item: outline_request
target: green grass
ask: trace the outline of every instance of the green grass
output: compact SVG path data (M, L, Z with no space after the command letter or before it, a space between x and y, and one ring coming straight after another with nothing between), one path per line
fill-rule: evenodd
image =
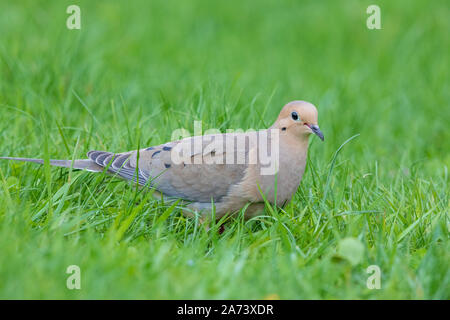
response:
M218 235L218 223L207 231L196 219L186 218L179 211L124 182L107 176L22 163L0 161L0 298L76 299L113 298L222 298L341 299L450 299L449 201L448 170L450 162L449 9L448 1L376 1L381 6L382 30L366 29L366 8L375 1L153 1L4 1L0 3L0 155L62 159L82 158L89 149L123 151L170 141L172 130L184 127L192 132L194 120L203 120L203 128L263 128L271 124L286 101L301 99L313 102L319 108L319 122L326 139L324 143L312 137L306 174L292 202L283 209L267 208L265 215L245 222L240 215L225 221L225 233ZM82 30L67 30L65 8L74 2L81 6ZM75 264L81 268L81 290L66 289L66 267ZM368 265L379 265L382 274L380 291L366 288ZM354 138L337 151L348 138L360 134Z

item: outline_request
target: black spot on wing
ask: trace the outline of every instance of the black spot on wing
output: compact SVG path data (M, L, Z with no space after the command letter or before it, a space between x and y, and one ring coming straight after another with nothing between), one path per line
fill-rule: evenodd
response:
M154 158L157 154L161 152L160 150L155 152L154 152L151 157Z
M144 150L148 151L152 150L155 148L153 147L149 147Z
M171 166L171 164L168 164L166 163L164 164L165 168L170 168Z
M172 148L173 147L165 146L163 148L164 151L170 151Z

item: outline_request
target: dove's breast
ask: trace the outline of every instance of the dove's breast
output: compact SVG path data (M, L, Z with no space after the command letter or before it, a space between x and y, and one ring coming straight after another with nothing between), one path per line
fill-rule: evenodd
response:
M307 153L307 145L295 145L291 149L287 149L281 141L278 161L279 161L278 171L272 174L265 174L264 166L260 163L254 164L250 164L245 171L245 175L240 183L231 187L228 196L223 198L223 210L228 210L230 211L237 210L248 202L259 203L264 201L263 195L272 204L276 203L281 206L288 202L292 197L298 188L305 170ZM251 154L257 152L257 150L250 150ZM257 206L253 206L250 211Z

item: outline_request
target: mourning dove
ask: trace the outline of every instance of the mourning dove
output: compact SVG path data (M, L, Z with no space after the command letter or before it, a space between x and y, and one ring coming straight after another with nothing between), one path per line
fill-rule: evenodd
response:
M324 141L324 137L318 126L318 112L313 104L303 101L293 101L284 106L274 124L269 128L264 130L235 133L215 134L190 137L135 151L114 154L110 152L100 151L89 151L87 155L88 159L74 160L50 160L50 165L99 172L105 170L109 173L117 175L124 179L153 188L166 199L182 199L188 208L204 215L211 212L214 205L216 217L220 218L223 214L236 212L248 204L245 214L247 219L264 208L264 198L272 204L283 205L289 201L298 188L305 169L308 146L308 137L312 132ZM0 157L4 159L32 162L43 164L43 159Z

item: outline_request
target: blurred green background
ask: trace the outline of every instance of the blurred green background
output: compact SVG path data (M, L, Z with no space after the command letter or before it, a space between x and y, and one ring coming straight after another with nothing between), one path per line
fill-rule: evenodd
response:
M131 186L103 176L1 161L0 218L0 298L287 298L450 298L448 194L448 168L450 163L449 16L449 1L191 1L145 1L7 1L0 2L0 156L82 158L89 149L120 151L166 142L175 128L193 129L194 120L203 120L203 128L263 128L272 124L284 104L292 100L307 100L318 106L320 126L326 137L325 143L312 139L308 168L297 195L287 209L271 217L252 221L230 220L222 237L202 228L196 220L184 219L178 209L167 212L167 205L134 192ZM65 286L65 268L72 263L82 267L82 289L70 291ZM382 290L367 290L365 268L373 263L383 267ZM338 250L348 236L363 246L363 253L356 264ZM73 3L81 7L81 30L66 29L67 7ZM366 8L373 3L381 6L381 30L368 30ZM341 144L355 134L361 135L344 146L333 168L330 161ZM149 201L134 212L139 199ZM172 213L162 221L157 219L165 212Z

